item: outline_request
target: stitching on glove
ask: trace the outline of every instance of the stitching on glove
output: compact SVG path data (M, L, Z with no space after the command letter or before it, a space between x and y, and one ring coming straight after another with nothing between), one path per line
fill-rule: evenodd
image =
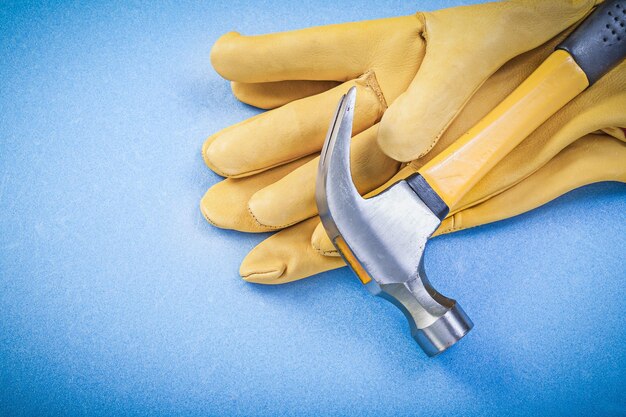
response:
M260 222L257 217L256 217L252 211L249 206L249 204L247 204L247 210L251 216L257 224L258 225L262 227L271 229L272 230L277 230L281 228L281 226L272 226L266 225Z
M278 162L272 165L265 167L247 171L234 175L228 177L236 179L248 177L260 173L265 172L278 167L286 165L290 163L301 159L306 158L314 154L319 153L319 151L314 151L308 154L294 157L294 158Z
M328 250L324 250L320 247L312 243L312 246L315 251L319 254L323 256L335 255L339 255L339 252L335 249Z
M201 208L201 212L206 221L210 223L212 225L219 228L221 227L218 225L210 219L206 213Z
M315 151L305 155L299 156L283 161L278 162L272 165L265 167L247 171L236 174L223 175L209 167L211 169L217 174L227 178L234 179L238 179L250 177L250 176L265 172L275 168L283 166L301 159L309 157L314 154L319 153L319 151Z
M318 243L311 239L311 247L320 255L324 256L335 255L339 255L339 253L336 248L334 248L330 250L322 250Z
M306 220L315 216L310 216L304 219L297 220L290 223L288 223L282 224L277 226L267 225L263 223L255 216L250 207L248 203L247 206L247 210L258 226L269 229L270 230L277 230L286 228Z
M318 251L317 252L324 256L334 255L338 255L339 253L336 249L332 250L321 250L321 248L316 250Z
M379 119L384 113L388 107L386 100L378 82L374 70L369 70L363 74L358 80L362 80L365 84L365 86L371 89L377 96L382 108L379 114Z
M450 220L451 218L451 225L447 228L440 231L439 235L445 234L459 230L463 229L462 228L460 224L457 227L457 214L459 214L460 213L455 213L455 214L449 217Z

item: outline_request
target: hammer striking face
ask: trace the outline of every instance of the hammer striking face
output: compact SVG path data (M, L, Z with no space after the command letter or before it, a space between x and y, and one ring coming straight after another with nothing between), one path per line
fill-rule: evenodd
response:
M422 178L417 176L398 182L378 196L363 200L353 184L350 167L350 146L356 91L353 87L341 100L332 123L321 155L316 193L317 204L322 222L330 238L347 263L371 292L390 301L402 310L409 322L413 336L427 354L433 356L443 351L463 337L472 327L472 323L455 301L439 294L430 284L425 274L423 263L423 253L427 240L438 227L442 218L447 214L447 206L433 193L420 192Z

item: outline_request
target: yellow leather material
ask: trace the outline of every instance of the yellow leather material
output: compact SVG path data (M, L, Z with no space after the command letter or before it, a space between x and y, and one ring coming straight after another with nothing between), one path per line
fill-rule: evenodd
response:
M404 90L415 74L424 52L424 41L421 35L423 31L422 20L414 15L400 17L308 28L294 31L256 36L243 36L233 31L219 38L211 52L211 62L218 73L228 80L249 83L254 83L293 80L320 80L349 81L369 72L374 72L381 83L387 99L391 100ZM579 19L574 19L555 31L553 36Z
M379 138L385 152L397 160L409 160L401 156L419 148L421 154L431 147L473 94L489 76L510 59L547 41L582 18L593 6L593 0L564 0L547 2L539 0L513 0L500 3L489 3L400 17L327 26L259 36L243 36L232 32L221 37L211 50L211 61L216 70L227 79L241 83L259 83L307 80L348 82L369 73L377 82L380 101L392 106L392 116L387 116ZM316 95L303 98L281 108L220 132L208 139L203 149L205 160L211 169L224 176L241 176L250 175L317 151L321 148L333 105ZM393 137L404 137L400 126L410 124L420 132L407 144L388 144ZM362 130L378 121L364 116ZM267 102L259 100L261 106L270 107L281 101ZM235 84L236 92L250 102L245 93L236 90L242 85ZM405 101L391 105L401 93ZM259 159L258 148L264 149L263 156Z
M375 78L371 72L356 80L347 82L318 95L291 102L281 107L259 115L229 127L208 138L203 147L203 154L205 162L213 171L221 175L235 178L251 175L300 158L320 150L323 143L328 126L340 97L354 85L360 97L356 105L353 132L358 133L377 123L386 107L379 94Z
M490 170L515 147L542 123L590 85L585 74L567 51L556 50L517 88L510 95L456 141L418 171L448 206L452 207Z
M314 217L273 235L252 250L246 257L240 267L240 274L246 281L269 284L275 284L293 281L317 274L321 272L341 267L345 265L341 258L324 256L315 251L310 243L310 237L320 218Z
M310 81L289 80L263 83L251 83L231 82L231 88L234 96L240 101L253 106L264 109L271 109L279 107L296 100L322 93L337 86L342 83L334 81Z
M626 62L625 61L576 98L542 125L509 154L501 163L497 165L478 183L470 191L455 207L455 211L461 210L480 201L488 199L527 177L567 146L584 135L601 130L619 139L624 139L624 131L616 127L626 126L626 88Z
M201 211L206 220L214 226L228 229L249 231L264 232L275 230L275 228L260 224L248 208L243 202L248 202L257 191L274 183L315 157L307 156L285 165L282 165L251 177L225 179L209 189L202 198L200 205ZM219 204L214 203L219 200Z
M283 228L316 215L315 186L319 156L311 155L290 163L248 177L238 178L228 178L211 187L202 198L200 206L204 216L213 226L247 232L265 232ZM363 194L379 186L398 171L399 163L385 156L375 144L378 124L353 137L353 146L351 154L352 169L357 189Z
M276 229L284 228L317 214L317 208L315 198L315 187L319 155L271 184L259 189L247 202L249 212L253 213L259 225ZM375 144L378 128L378 124L355 136L352 143L351 162L352 171L357 189L363 194L381 185L383 181L396 173L400 164L384 155ZM244 200L239 204L245 204Z
M318 221L314 197L317 156L338 98L352 85L358 85L357 114L351 158L354 179L360 192L367 193L381 188L398 170L399 162L386 156L376 143L381 144L385 152L400 160L413 159L415 154L424 155L404 168L397 177L416 171L478 121L528 76L564 36L561 32L581 19L593 7L593 0L568 1L514 0L501 3L491 3L396 18L329 26L279 34L247 37L232 33L221 38L213 48L211 59L218 72L231 81L233 93L244 102L263 108L277 108L219 132L209 138L203 148L203 155L210 168L229 178L211 188L202 200L202 211L209 220L220 227L256 232L274 230L293 225L263 242L248 255L241 266L241 276L252 282L279 283L301 278L343 265L341 258L320 255L310 243ZM514 174L506 180L484 188L500 192L544 166L538 163L530 172L514 165L523 175ZM558 130L569 120L554 117L547 122ZM554 146L553 155L564 147ZM482 181L465 196L470 196ZM619 124L603 124L611 128Z
M236 230L251 232L263 232L289 226L317 214L315 199L315 180L318 160L317 158L294 170L290 171L270 185L262 172L248 177L250 181L242 182L250 190L257 184L256 189L259 193L238 192L230 187L223 187L218 184L209 190L201 203L202 212L216 227L233 228L233 223L237 224ZM434 153L438 153L479 120L512 91L551 53L554 47L566 34L562 34L541 47L523 54L507 63L488 79L477 91L442 136L432 152L411 164L417 169L430 159ZM398 162L385 156L376 144L378 124L355 136L352 149L352 172L357 188L364 194L383 184L397 172ZM211 137L205 144L205 148L211 144L215 137L228 135L229 131L239 129L237 124ZM232 222L231 212L240 213L243 217L239 222ZM228 201L231 209L226 211L229 216L213 215L224 212L224 201ZM371 82L364 87L367 93L376 93ZM272 131L261 131L259 137L271 136ZM247 132L241 135L242 141L249 137ZM263 90L269 96L270 90ZM282 127L275 130L280 133ZM254 201L249 200L254 194ZM256 221L250 222L253 217Z

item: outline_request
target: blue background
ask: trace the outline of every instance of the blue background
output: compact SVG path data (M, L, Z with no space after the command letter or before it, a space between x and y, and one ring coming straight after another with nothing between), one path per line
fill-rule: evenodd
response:
M477 325L455 349L429 360L410 337L404 317L392 305L370 295L346 269L283 286L267 287L245 283L237 276L240 259L267 235L246 235L209 227L197 208L202 194L220 179L205 168L199 151L207 135L259 112L234 100L227 84L210 68L209 48L221 33L235 29L250 35L315 25L388 16L453 5L459 2L337 1L282 2L270 0L252 3L236 1L144 3L2 3L0 15L0 415L317 415L322 414L353 415L626 415L626 256L626 185L614 183L597 184L573 192L529 214L488 226L432 240L425 257L428 271L438 290L459 300Z

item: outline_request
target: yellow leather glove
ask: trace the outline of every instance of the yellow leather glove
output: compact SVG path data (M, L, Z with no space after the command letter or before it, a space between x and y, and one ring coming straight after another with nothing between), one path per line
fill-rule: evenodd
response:
M439 139L446 145L457 136L447 132L466 130L526 77L551 50L557 40L525 54L519 54L540 44L581 18L591 7L591 3L514 2L457 8L399 18L308 29L291 33L250 37L228 34L218 41L212 53L213 64L223 76L233 80L233 91L242 101L265 108L286 105L219 132L208 139L203 148L204 159L216 172L232 177L213 187L204 197L201 206L207 219L218 226L247 231L268 231L294 224L315 215L314 185L317 161L315 155L321 145L338 98L353 84L359 89L354 133L359 132L353 146L353 172L359 189L364 193L376 188L397 172L399 165L376 147L377 138L387 152L402 160L430 149ZM269 257L255 269L254 250L242 266L242 275L254 282L284 282L328 269L326 262L341 264L338 259L324 259L319 266L300 254L315 253L310 246L302 251L291 251L288 262ZM309 241L317 220L310 220L285 232ZM419 126L420 131L407 143L385 139L385 132L392 132L390 138L403 137L403 132ZM397 106L399 97L410 97L411 106ZM379 135L376 122L383 117ZM491 74L507 61L497 74Z
M201 207L206 218L216 226L251 232L259 232L280 229L315 215L314 182L317 162L309 159L321 149L334 109L340 97L353 85L359 90L353 134L362 133L354 145L354 175L360 191L367 192L379 186L397 172L400 164L384 154L375 144L378 140L395 160L410 160L432 148L469 100L498 68L515 57L546 42L582 18L592 7L593 1L568 1L515 0L501 3L490 3L393 18L312 28L291 32L248 37L233 33L222 36L213 47L210 59L220 74L233 82L233 92L242 101L260 107L282 106L227 128L209 137L203 147L203 156L208 166L218 174L232 178L247 178L247 181L227 181L216 186L204 197ZM532 64L515 74L492 94L496 102L520 81L520 72L535 69ZM408 135L412 136L406 145L393 146L392 139ZM480 116L496 103L486 103L485 108L469 111ZM379 133L376 125L383 117Z
M575 99L542 125L495 167L467 194L442 223L435 235L448 233L508 218L533 209L577 187L601 181L626 181L626 140L624 127L626 122L626 63L624 62ZM316 217L277 233L252 250L241 265L241 274L249 281L264 283L282 283L302 278L345 265ZM405 166L396 176L368 195L375 195L400 179L413 175L429 156ZM505 67L498 71L503 75L509 70ZM481 100L480 92L472 100ZM488 82L497 82L498 73L495 78ZM456 132L453 124L449 132Z

